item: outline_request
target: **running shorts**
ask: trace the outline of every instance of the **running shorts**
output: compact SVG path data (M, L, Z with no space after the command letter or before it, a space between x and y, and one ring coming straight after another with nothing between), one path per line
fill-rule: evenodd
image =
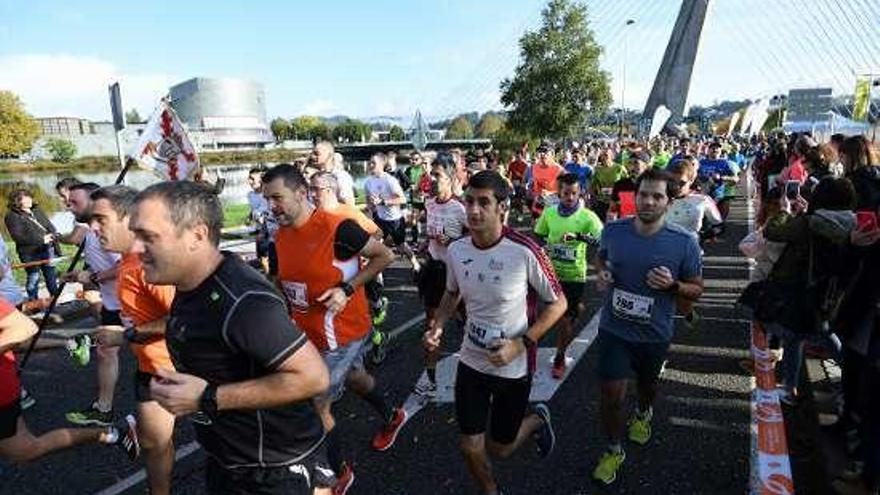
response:
M637 379L640 383L649 384L656 382L669 348L670 342L630 342L601 329L600 328L596 342L599 353L597 367L597 374L601 380L606 381L629 379Z
M510 444L515 440L528 407L531 384L531 374L517 379L493 376L479 372L459 362L455 384L455 412L461 435L477 435L485 433L488 421L490 428L489 436L494 442L504 445Z

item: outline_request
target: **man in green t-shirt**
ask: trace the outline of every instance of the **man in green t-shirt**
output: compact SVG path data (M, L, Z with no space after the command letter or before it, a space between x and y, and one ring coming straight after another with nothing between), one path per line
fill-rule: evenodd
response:
M581 204L580 197L581 193L578 176L572 173L559 175L557 179L560 203L544 210L535 227L535 233L546 242L545 246L569 304L568 309L557 325L557 352L553 363L552 376L560 380L566 372L566 349L574 337L572 327L582 308L581 302L586 284L587 268L587 245L598 241L602 231L602 222L595 213Z

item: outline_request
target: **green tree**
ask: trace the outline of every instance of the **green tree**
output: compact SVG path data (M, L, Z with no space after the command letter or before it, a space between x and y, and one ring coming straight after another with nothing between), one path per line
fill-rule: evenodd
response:
M323 140L328 141L332 139L332 128L326 123L322 121L318 123L318 125L312 128L308 136L308 139L315 140Z
M405 138L405 133L404 129L397 125L393 125L389 130L389 139L392 141L403 141Z
M468 119L463 116L459 116L452 121L447 128L446 133L446 139L468 139L473 138L474 134L473 126Z
M139 113L136 109L132 109L125 113L125 120L127 124L136 124L144 122Z
M358 120L352 119L347 119L334 127L332 131L332 136L335 141L354 142L360 142L369 138L371 134L371 130L370 126Z
M45 149L50 153L52 161L60 163L69 163L75 156L77 152L77 148L74 143L66 139L54 138L49 138L45 144Z
M40 133L39 123L25 111L21 101L14 93L7 91L0 91L0 156L17 156L30 150Z
M313 139L316 129L323 125L325 129L327 127L319 117L306 115L297 117L290 122L291 126L291 134L294 139Z
M525 33L519 42L521 61L512 79L505 79L501 84L501 102L509 108L508 121L511 128L525 134L541 137L568 137L576 135L586 122L590 112L603 113L611 102L608 73L600 68L599 59L602 49L597 43L589 26L586 6L576 0L551 0L542 12L542 25L537 31Z
M290 122L285 119L279 117L272 120L270 124L270 129L278 143L291 138L292 134L292 126Z
M497 113L487 112L481 118L476 128L476 137L492 139L505 125L504 120Z

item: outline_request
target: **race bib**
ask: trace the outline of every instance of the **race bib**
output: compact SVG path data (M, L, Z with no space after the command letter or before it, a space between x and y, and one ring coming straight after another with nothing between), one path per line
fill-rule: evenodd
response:
M427 236L436 238L444 234L445 230L442 220L438 218L432 221L428 222L427 227Z
M282 281L282 285L286 298L294 308L306 310L309 306L307 296L307 285L304 283L289 281Z
M577 255L577 246L568 244L554 244L550 246L550 257L554 260L566 262L572 262L576 261Z
M474 344L481 348L488 349L496 339L504 338L505 333L502 327L490 323L468 318L466 329L468 339Z
M646 323L650 322L654 299L650 297L643 296L615 288L612 294L612 307L614 315L620 318L640 323Z

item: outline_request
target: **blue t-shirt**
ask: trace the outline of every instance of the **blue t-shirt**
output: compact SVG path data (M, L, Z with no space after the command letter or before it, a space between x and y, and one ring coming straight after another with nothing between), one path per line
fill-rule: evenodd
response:
M608 223L603 231L598 255L604 259L613 276L614 282L607 294L601 313L600 329L627 341L638 342L670 342L673 338L675 305L676 296L669 292L652 289L646 283L647 274L652 268L663 266L668 268L677 281L701 276L702 264L700 249L696 238L685 229L667 222L661 230L649 237L642 236L636 230L633 217Z
M715 175L723 177L737 175L731 162L726 159L717 159L713 160L705 158L699 161L698 176L702 181L708 181L714 179ZM713 183L712 191L705 191L707 195L719 200L725 197L725 189L722 182Z
M566 173L571 173L577 175L581 190L582 191L587 191L590 185L590 181L593 174L593 169L589 165L583 164L579 164L575 162L569 162L564 165Z

